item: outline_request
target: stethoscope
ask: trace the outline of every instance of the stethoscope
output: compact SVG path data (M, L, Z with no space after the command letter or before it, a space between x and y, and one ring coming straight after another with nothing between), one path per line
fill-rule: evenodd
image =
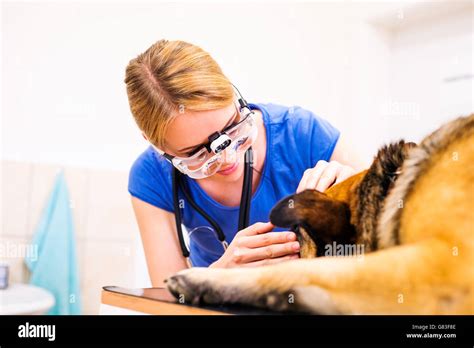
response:
M227 249L228 245L223 232L219 225L195 202L189 193L183 179L184 174L180 172L177 168L173 167L172 177L173 195L173 201L175 216L176 227L180 246L183 256L184 256L189 267L193 267L190 258L190 251L186 245L182 229L182 214L179 202L179 198L178 194L180 188L185 197L192 207L207 220L214 229L221 244L222 244L224 251ZM239 212L238 231L239 231L249 226L249 216L252 192L253 166L253 151L251 146L245 153L244 177Z

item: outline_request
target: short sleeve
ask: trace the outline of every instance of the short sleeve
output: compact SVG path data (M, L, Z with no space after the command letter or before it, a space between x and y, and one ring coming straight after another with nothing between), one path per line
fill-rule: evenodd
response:
M132 196L159 208L166 210L174 213L171 183L171 165L164 160L158 158L151 147L145 151L136 159L131 168L129 173L128 190Z
M331 123L308 110L298 107L294 107L297 115L297 120L298 124L295 128L296 133L295 136L296 139L301 139L302 143L302 148L305 148L305 157L308 162L308 167L314 167L319 160L329 161L331 157L340 135L340 131L334 127Z

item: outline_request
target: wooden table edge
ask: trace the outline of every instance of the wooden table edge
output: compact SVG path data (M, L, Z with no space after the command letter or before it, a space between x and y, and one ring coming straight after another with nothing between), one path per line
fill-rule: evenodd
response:
M101 303L117 307L128 309L146 314L161 315L229 315L229 313L220 312L207 309L203 309L184 305L158 301L150 299L134 296L117 293L110 291L102 290L101 297Z

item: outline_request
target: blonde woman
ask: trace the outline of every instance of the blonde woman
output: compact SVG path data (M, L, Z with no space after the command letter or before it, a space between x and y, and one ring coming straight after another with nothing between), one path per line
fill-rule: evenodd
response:
M141 235L152 285L161 287L165 278L188 266L181 252L175 222L172 186L172 161L190 164L181 168L190 194L198 205L219 224L229 245L225 250L216 237L215 232L206 220L185 201L182 206L183 224L189 233L190 260L193 266L208 267L251 267L277 263L299 257L299 246L294 233L277 228L268 222L269 213L274 204L286 195L306 189L324 190L351 175L361 166L342 141L338 130L325 120L300 107L287 107L274 104L248 103L248 113L243 114L238 105L239 94L209 53L194 45L181 41L160 40L130 62L126 69L125 80L131 112L144 137L151 145L135 160L130 172L128 187ZM253 149L254 159L249 227L238 231L238 220L243 181L245 151L250 145ZM244 145L234 144L224 149L212 166L204 171L202 165L216 154L210 149L210 136L214 134L228 134L229 130L244 125L256 131L247 137Z

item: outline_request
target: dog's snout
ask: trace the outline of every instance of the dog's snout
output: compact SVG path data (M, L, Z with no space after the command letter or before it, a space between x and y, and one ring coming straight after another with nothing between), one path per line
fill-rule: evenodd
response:
M272 209L270 213L270 222L276 226L288 228L288 227L292 227L297 225L296 216L296 212L294 208L294 195L291 195L284 198L277 203Z

